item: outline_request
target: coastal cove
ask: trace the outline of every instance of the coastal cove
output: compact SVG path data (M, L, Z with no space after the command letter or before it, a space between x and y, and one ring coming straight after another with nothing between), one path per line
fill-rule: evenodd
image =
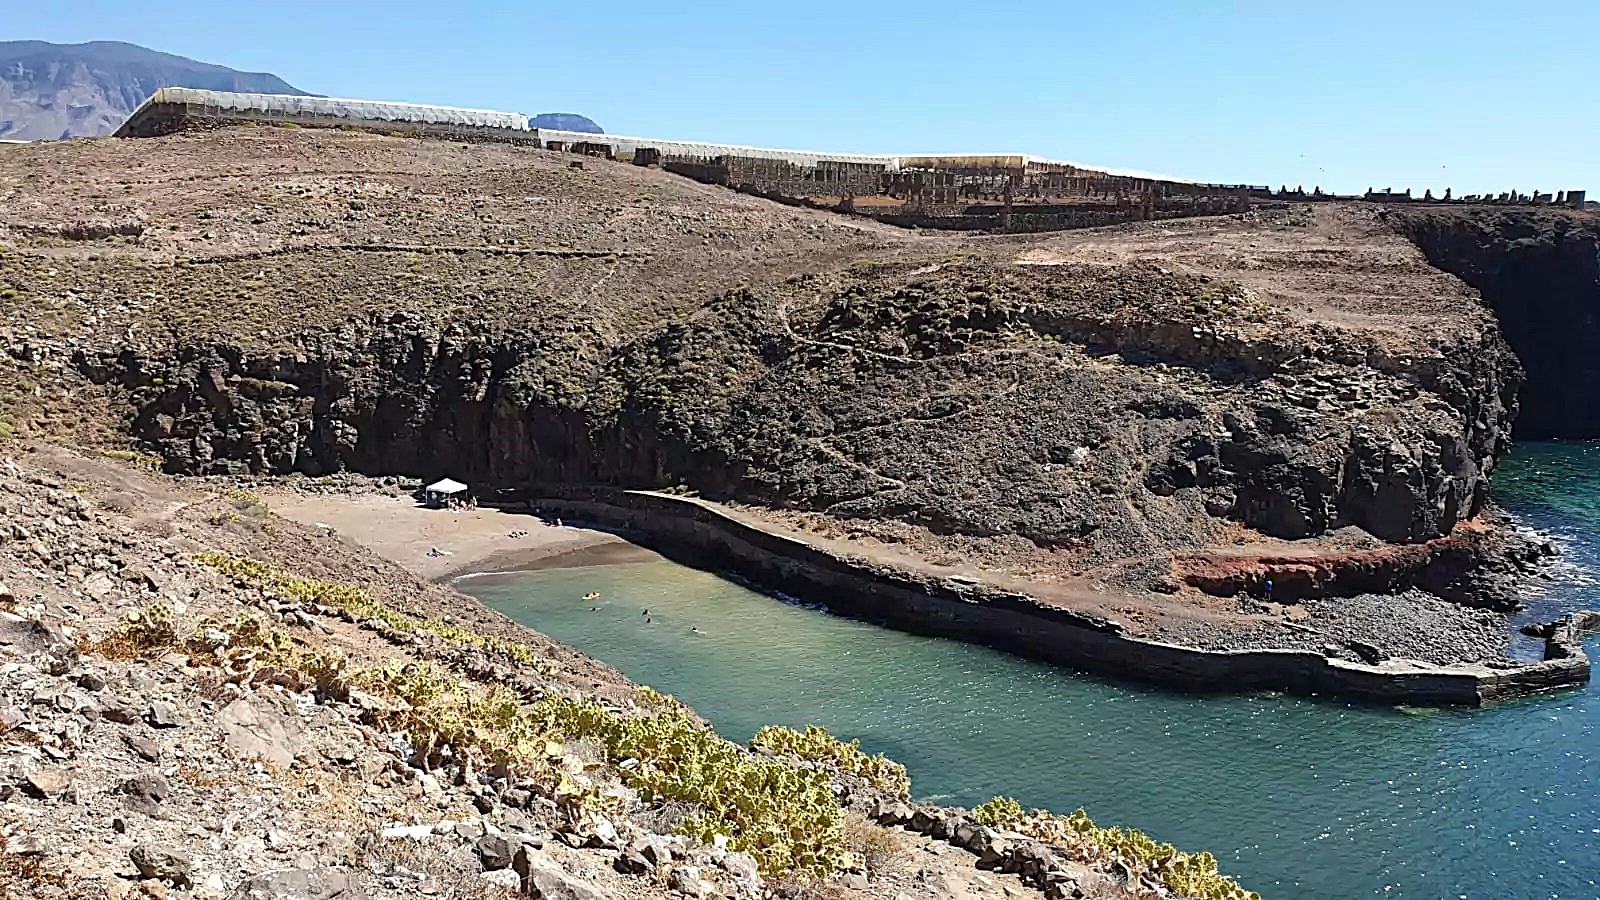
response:
M890 631L777 600L705 573L659 560L466 579L457 586L523 622L616 666L632 678L678 695L734 740L747 740L759 725L817 723L908 765L917 797L969 806L1001 793L1064 812L1081 805L1099 820L1132 824L1183 847L1212 849L1227 872L1269 897L1588 897L1596 895L1594 864L1600 844L1600 802L1591 789L1600 778L1600 693L1591 687L1481 710L1385 708L1271 694L1196 697L1108 682L963 643ZM1524 521L1549 531L1563 547L1562 560L1543 589L1530 598L1530 619L1590 606L1600 554L1600 447L1583 444L1529 444L1507 459L1497 481L1499 501Z

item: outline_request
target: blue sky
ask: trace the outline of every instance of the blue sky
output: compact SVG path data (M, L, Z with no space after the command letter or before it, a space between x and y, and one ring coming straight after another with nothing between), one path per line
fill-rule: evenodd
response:
M868 152L1013 152L1218 181L1314 186L1344 191L1387 186L1467 192L1585 187L1600 194L1600 0L1318 2L952 2L658 2L559 0L408 3L403 0L248 3L67 0L63 4L15 3L0 19L0 39L123 40L236 68L274 72L304 90L326 94L541 112L584 112L612 132L805 149Z

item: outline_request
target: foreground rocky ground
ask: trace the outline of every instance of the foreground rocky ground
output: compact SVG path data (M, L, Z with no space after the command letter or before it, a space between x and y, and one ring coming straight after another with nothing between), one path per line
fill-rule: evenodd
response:
M692 713L442 587L424 583L325 534L275 517L246 490L184 483L52 448L28 453L12 442L0 457L0 897L11 898L484 898L807 897L811 898L1242 897L1204 858L1176 855L1138 835L994 805L973 812L907 805L903 770L818 734L764 732L753 751L715 738Z
M178 474L451 475L484 487L584 483L689 490L889 560L948 569L1120 620L1137 634L1211 646L1308 646L1342 655L1493 659L1504 650L1493 623L1471 606L1504 610L1515 603L1515 557L1485 513L1494 463L1507 446L1523 373L1486 305L1464 283L1434 267L1383 209L1329 204L1030 237L927 236L745 197L651 170L530 150L266 127L155 139L26 146L0 156L0 300L12 314L0 329L7 432L139 449Z

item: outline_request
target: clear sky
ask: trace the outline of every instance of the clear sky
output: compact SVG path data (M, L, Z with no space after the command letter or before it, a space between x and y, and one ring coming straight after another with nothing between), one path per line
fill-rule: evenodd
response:
M618 133L805 149L866 152L1013 152L1211 180L1359 191L1371 186L1473 192L1584 187L1600 195L1600 0L1387 0L1197 0L1092 2L983 0L724 2L653 0L479 0L475 2L64 0L60 3L10 3L0 18L0 39L123 40L231 67L276 73L303 90L324 94L538 112L579 111Z

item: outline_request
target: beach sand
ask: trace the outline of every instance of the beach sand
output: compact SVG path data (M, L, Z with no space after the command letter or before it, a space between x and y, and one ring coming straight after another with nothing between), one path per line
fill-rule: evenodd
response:
M660 557L609 532L563 525L558 527L532 515L481 508L461 512L422 507L413 498L370 494L322 494L273 491L263 497L274 513L307 526L330 528L342 538L365 547L421 577L441 582L469 574L640 561ZM429 556L434 548L443 555Z

